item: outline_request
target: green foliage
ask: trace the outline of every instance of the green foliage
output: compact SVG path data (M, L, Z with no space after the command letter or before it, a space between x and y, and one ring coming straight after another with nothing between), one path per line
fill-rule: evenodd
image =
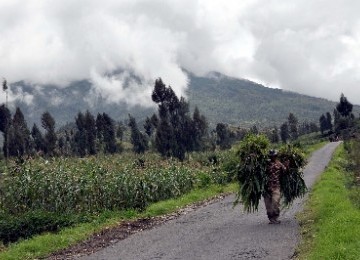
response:
M142 134L138 128L135 118L133 117L129 114L129 125L131 132L131 142L133 146L133 151L138 154L143 154L148 148L148 143L147 138L143 133Z
M45 151L45 141L41 132L36 124L34 124L31 131L31 135L33 140L35 152Z
M221 150L228 149L231 147L231 135L230 130L229 130L227 125L223 123L219 123L216 125L216 129L215 129L217 137L216 140L216 144L219 145L219 146Z
M360 151L360 139L354 139L350 141L344 141L343 145L344 149L347 153L347 162L346 167L347 173L348 185L350 192L349 197L350 199L356 207L360 209L360 159L359 155Z
M112 154L116 152L117 151L116 138L116 130L114 121L108 114L104 113L101 114L99 113L96 118L96 125L97 137L99 144L99 150L104 153L108 154Z
M56 146L57 137L55 131L55 121L54 119L49 112L46 112L42 114L41 120L42 126L46 131L44 138L45 142L45 149L46 147L45 153L50 155L54 155L55 150Z
M77 221L75 216L71 215L66 215L52 212L38 211L31 211L19 216L0 214L0 241L3 241L4 244L7 244L11 242L15 242L21 238L25 239L44 232L54 232L59 230L62 228L70 226L79 221L79 218Z
M16 110L15 114L14 114L11 126L8 130L9 130L8 137L8 146L9 156L23 156L24 154L28 154L30 151L31 146L30 139L30 132L28 128L23 114L21 110L17 106Z
M352 112L353 106L347 99L344 95L343 92L340 97L340 101L339 102L336 106L336 110L340 113L341 116L346 117L350 116L351 112Z
M159 202L152 204L143 212L138 212L134 210L118 211L107 211L101 214L99 214L97 218L87 223L80 224L73 227L67 228L55 233L48 233L38 236L13 244L0 252L0 259L17 259L44 259L49 256L52 252L56 252L85 240L95 234L103 230L116 225L121 221L153 217L174 212L188 205L209 199L219 194L224 193L234 192L237 187L234 183L226 186L212 185L206 189L196 189L178 198Z
M264 191L267 179L266 173L267 157L269 141L264 135L258 135L248 134L240 144L237 154L239 158L239 164L237 170L237 177L240 185L240 189L236 198L235 204L239 202L240 197L243 203L245 211L250 212L258 211L259 202Z
M290 113L288 117L289 135L291 139L292 140L296 140L298 136L298 120L296 116L292 113Z
M307 190L305 182L303 178L302 168L305 166L306 162L304 155L300 149L290 145L282 147L279 152L279 157L280 161L289 163L288 164L287 170L284 174L280 175L280 182L281 192L283 200L284 205L287 206L291 204L295 198L304 196Z
M286 122L282 124L280 128L280 136L283 143L286 143L287 141L290 137L288 122L287 124Z
M81 159L71 158L54 158L50 160L39 159L27 161L11 166L9 172L2 176L0 184L0 240L6 243L15 241L19 238L26 238L45 231L56 231L66 226L91 220L88 216L97 215L107 211L116 211L126 209L144 210L149 204L154 202L178 197L196 187L206 188L214 184L224 184L228 182L227 172L223 172L220 154L213 156L204 153L207 162L199 164L192 160L187 164L174 161L162 161L158 156L149 154L141 158L133 156L126 158L115 156L98 157L98 158L89 157Z
M349 198L349 191L346 187L347 182L348 170L344 168L346 161L346 155L341 145L335 152L332 160L320 179L313 187L310 196L303 213L299 216L302 236L302 242L297 254L297 259L360 259L359 243L360 239L360 210L352 204Z
M199 110L196 107L192 119L189 113L189 103L182 97L179 99L171 87L166 87L160 78L155 81L154 89L152 95L152 100L158 104L159 122L156 129L155 145L159 153L163 156L171 157L172 156L182 161L185 159L186 152L196 151L200 150L204 147L203 138L207 132L207 123L205 117L200 114ZM149 131L149 121L148 119L147 128Z
M265 135L256 135L250 134L241 142L237 152L238 158L237 177L240 187L235 203L239 203L240 198L243 202L245 211L250 212L257 211L259 202L264 193L267 182L267 169L268 161L269 141ZM299 148L289 145L288 145L281 148L278 156L280 161L285 162L288 166L287 170L284 174L280 175L280 187L284 205L286 206L292 203L295 198L303 196L306 191L306 187L301 169L305 166L306 162L304 155Z
M211 177L209 174L201 171L197 174L198 180L197 179L198 187L203 188L205 188L211 185L212 182Z
M191 170L180 165L166 164L160 167L157 162L147 164L145 168L141 168L119 162L111 157L100 160L92 159L83 160L55 159L39 163L25 164L12 168L9 174L3 177L0 188L0 210L9 214L15 215L34 210L42 210L56 212L76 213L131 208L143 209L148 203L178 196L190 190L195 182Z

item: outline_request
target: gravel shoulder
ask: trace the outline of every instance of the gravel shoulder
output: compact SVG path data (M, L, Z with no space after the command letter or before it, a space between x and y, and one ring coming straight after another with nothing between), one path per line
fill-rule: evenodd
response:
M181 212L174 217L158 223L143 231L141 228L129 236L98 251L99 248L91 248L91 243L87 244L87 252L96 252L86 256L74 255L65 258L88 259L114 259L118 260L149 259L279 259L290 259L293 255L299 240L299 227L294 215L301 210L306 197L295 201L291 208L282 210L280 219L282 221L280 225L268 225L265 208L262 202L258 212L250 214L244 213L241 205L233 207L234 196L231 195L202 207L196 207L192 210ZM305 183L310 188L328 164L335 149L340 142L335 143L329 143L322 148L314 152L304 170ZM55 259L65 259L61 257Z

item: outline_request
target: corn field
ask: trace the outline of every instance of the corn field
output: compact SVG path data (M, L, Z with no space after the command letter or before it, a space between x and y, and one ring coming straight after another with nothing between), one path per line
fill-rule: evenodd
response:
M135 161L135 163L125 163L113 157L99 159L89 158L81 160L59 158L50 160L35 160L13 167L10 172L3 176L0 185L0 212L15 215L21 214L33 210L43 210L51 212L71 213L92 212L97 212L105 210L115 210L129 208L143 209L148 203L180 196L193 188L197 178L191 169L179 164L173 163L157 162L147 163L145 167L142 160Z

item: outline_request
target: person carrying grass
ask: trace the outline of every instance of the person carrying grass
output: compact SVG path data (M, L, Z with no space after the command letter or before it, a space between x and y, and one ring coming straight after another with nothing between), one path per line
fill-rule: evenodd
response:
M270 150L269 155L269 163L266 169L267 178L267 182L265 186L265 191L263 195L267 214L269 220L269 224L280 224L280 221L278 220L280 213L280 201L281 197L280 180L280 176L286 172L288 167L281 163L277 156L278 154L276 150Z

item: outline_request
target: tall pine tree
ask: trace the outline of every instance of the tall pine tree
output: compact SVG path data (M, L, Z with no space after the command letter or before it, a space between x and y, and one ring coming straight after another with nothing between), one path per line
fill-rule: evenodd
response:
M46 112L42 114L41 120L42 126L46 131L44 138L45 142L45 152L46 154L51 156L55 155L55 152L57 140L57 136L55 130L55 121L54 119L49 112Z
M143 133L142 134L138 128L135 118L133 117L129 114L129 125L131 132L131 142L133 146L133 151L138 154L143 154L148 148L148 142L146 137Z

